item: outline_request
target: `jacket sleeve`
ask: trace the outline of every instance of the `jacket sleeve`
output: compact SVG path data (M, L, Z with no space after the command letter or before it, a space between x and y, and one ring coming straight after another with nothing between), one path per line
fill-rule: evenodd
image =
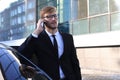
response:
M18 47L18 50L22 56L23 55L24 57L21 56L19 56L19 59L22 64L30 65L31 66L31 64L25 58L27 58L28 60L32 60L32 57L34 53L34 45L35 45L35 42L37 40L37 38L35 38L31 35L22 43L23 44ZM25 58L24 57L25 57Z
M71 48L72 47L71 51L72 49L71 58L72 64L74 72L76 76L76 80L82 80L81 71L80 67L79 64L80 66L79 61L77 57L76 50L74 44L73 37L71 35L71 40L72 44Z

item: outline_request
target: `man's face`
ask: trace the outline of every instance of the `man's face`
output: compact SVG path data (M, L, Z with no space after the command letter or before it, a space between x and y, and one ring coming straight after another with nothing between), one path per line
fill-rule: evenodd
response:
M54 13L48 13L44 14L44 19L46 23L46 27L52 29L56 29L58 26L58 16L56 12L52 12Z

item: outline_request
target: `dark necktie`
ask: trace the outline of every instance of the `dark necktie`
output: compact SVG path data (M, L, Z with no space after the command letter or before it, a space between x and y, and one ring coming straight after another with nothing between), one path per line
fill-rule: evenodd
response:
M55 35L52 35L53 39L53 45L55 50L55 54L58 55L58 45L56 40Z

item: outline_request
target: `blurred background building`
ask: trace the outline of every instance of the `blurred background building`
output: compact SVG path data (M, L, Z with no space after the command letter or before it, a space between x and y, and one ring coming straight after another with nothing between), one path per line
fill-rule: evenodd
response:
M9 44L11 40L12 41L18 41L25 38L36 28L36 24L40 16L39 17L39 12L42 7L52 5L52 6L56 6L58 10L59 24L59 29L64 32L72 34L74 36L74 40L77 51L78 56L82 70L83 75L84 74L107 74L105 75L112 74L120 74L120 70L119 72L120 66L120 40L119 36L120 32L120 1L118 0L17 0L13 2L11 2L9 7L0 12L0 41Z

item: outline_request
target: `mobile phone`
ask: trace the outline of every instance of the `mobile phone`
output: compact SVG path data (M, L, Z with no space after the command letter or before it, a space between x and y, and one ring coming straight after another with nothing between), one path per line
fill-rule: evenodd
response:
M44 27L44 22L41 22L41 26Z
M44 29L44 26L47 24L44 20L42 23L41 21L41 25Z

